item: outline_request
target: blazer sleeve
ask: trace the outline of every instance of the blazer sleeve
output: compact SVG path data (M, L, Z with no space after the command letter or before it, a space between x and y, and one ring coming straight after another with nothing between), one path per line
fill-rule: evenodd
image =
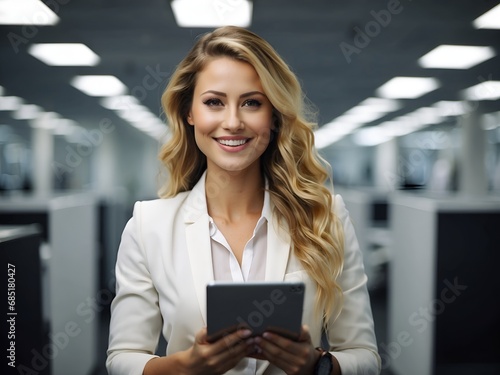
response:
M334 202L335 215L342 221L344 232L344 266L338 281L343 291L343 306L338 318L329 322L327 336L331 353L338 359L343 375L353 375L358 374L375 375L380 373L381 363L377 348L372 314L369 296L367 288L367 277L364 271L362 255L349 214L340 195L336 195Z
M109 342L106 365L109 375L142 375L145 364L154 357L155 352L161 330L162 320L159 307L158 294L154 286L149 272L147 255L141 241L141 203L135 203L133 216L128 222L123 232L117 256L116 271L116 295L111 305L111 316Z

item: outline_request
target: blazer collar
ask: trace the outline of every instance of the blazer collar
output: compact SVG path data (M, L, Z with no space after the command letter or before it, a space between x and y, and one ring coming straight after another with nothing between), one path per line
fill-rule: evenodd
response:
M183 209L184 211L184 220L186 224L195 222L201 217L199 216L208 215L207 210L207 206L205 189L206 171L205 171L197 183L189 193L185 204Z

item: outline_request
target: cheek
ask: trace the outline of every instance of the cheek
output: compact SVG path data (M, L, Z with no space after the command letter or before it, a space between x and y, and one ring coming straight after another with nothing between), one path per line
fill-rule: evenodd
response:
M207 115L199 116L194 115L193 118L193 122L195 127L195 131L204 134L209 133L213 131L218 127L219 121L216 116L211 115Z

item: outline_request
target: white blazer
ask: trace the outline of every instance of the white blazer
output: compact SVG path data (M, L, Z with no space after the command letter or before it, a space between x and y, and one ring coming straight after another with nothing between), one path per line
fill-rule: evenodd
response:
M161 331L168 343L166 355L191 347L197 332L206 325L206 285L214 279L211 255L211 247L205 191L205 180L204 175L192 191L181 193L172 198L135 203L133 216L125 227L118 253L116 268L116 296L112 303L107 368L110 375L141 375L145 365L154 355ZM374 332L373 321L361 253L355 234L342 198L338 194L335 198L335 212L343 222L345 234L345 263L339 281L344 293L343 307L339 316L330 323L327 335L331 351L340 363L343 375L356 374L379 374L380 362ZM303 317L303 324L308 324L314 346L320 346L322 323L313 317L315 287L313 282L290 250L290 238L286 230L280 228L274 223L269 223L265 279L271 281L295 280L305 282L306 288ZM284 373L266 361L258 360L257 374L268 375ZM226 373L237 375L236 370Z

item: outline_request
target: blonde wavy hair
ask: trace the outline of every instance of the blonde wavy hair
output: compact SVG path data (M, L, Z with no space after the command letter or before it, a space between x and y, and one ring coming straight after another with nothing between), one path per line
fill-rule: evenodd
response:
M328 165L320 156L314 147L313 123L306 120L305 98L296 76L269 43L250 31L237 27L229 26L217 29L202 36L178 66L162 96L162 104L170 129L170 139L162 146L159 157L169 173L169 178L159 192L160 197L164 198L173 196L180 192L192 189L206 169L206 158L196 145L193 128L187 122L198 72L203 70L207 63L217 58L228 57L251 64L259 76L266 95L274 107L275 124L277 128L274 138L261 158L261 167L266 178L275 216L287 225L292 240L294 253L317 286L315 301L315 310L326 324L331 317L336 317L340 311L342 303L342 291L336 281L343 267L344 240L342 226L339 219L334 215L332 193L325 185L330 176Z

